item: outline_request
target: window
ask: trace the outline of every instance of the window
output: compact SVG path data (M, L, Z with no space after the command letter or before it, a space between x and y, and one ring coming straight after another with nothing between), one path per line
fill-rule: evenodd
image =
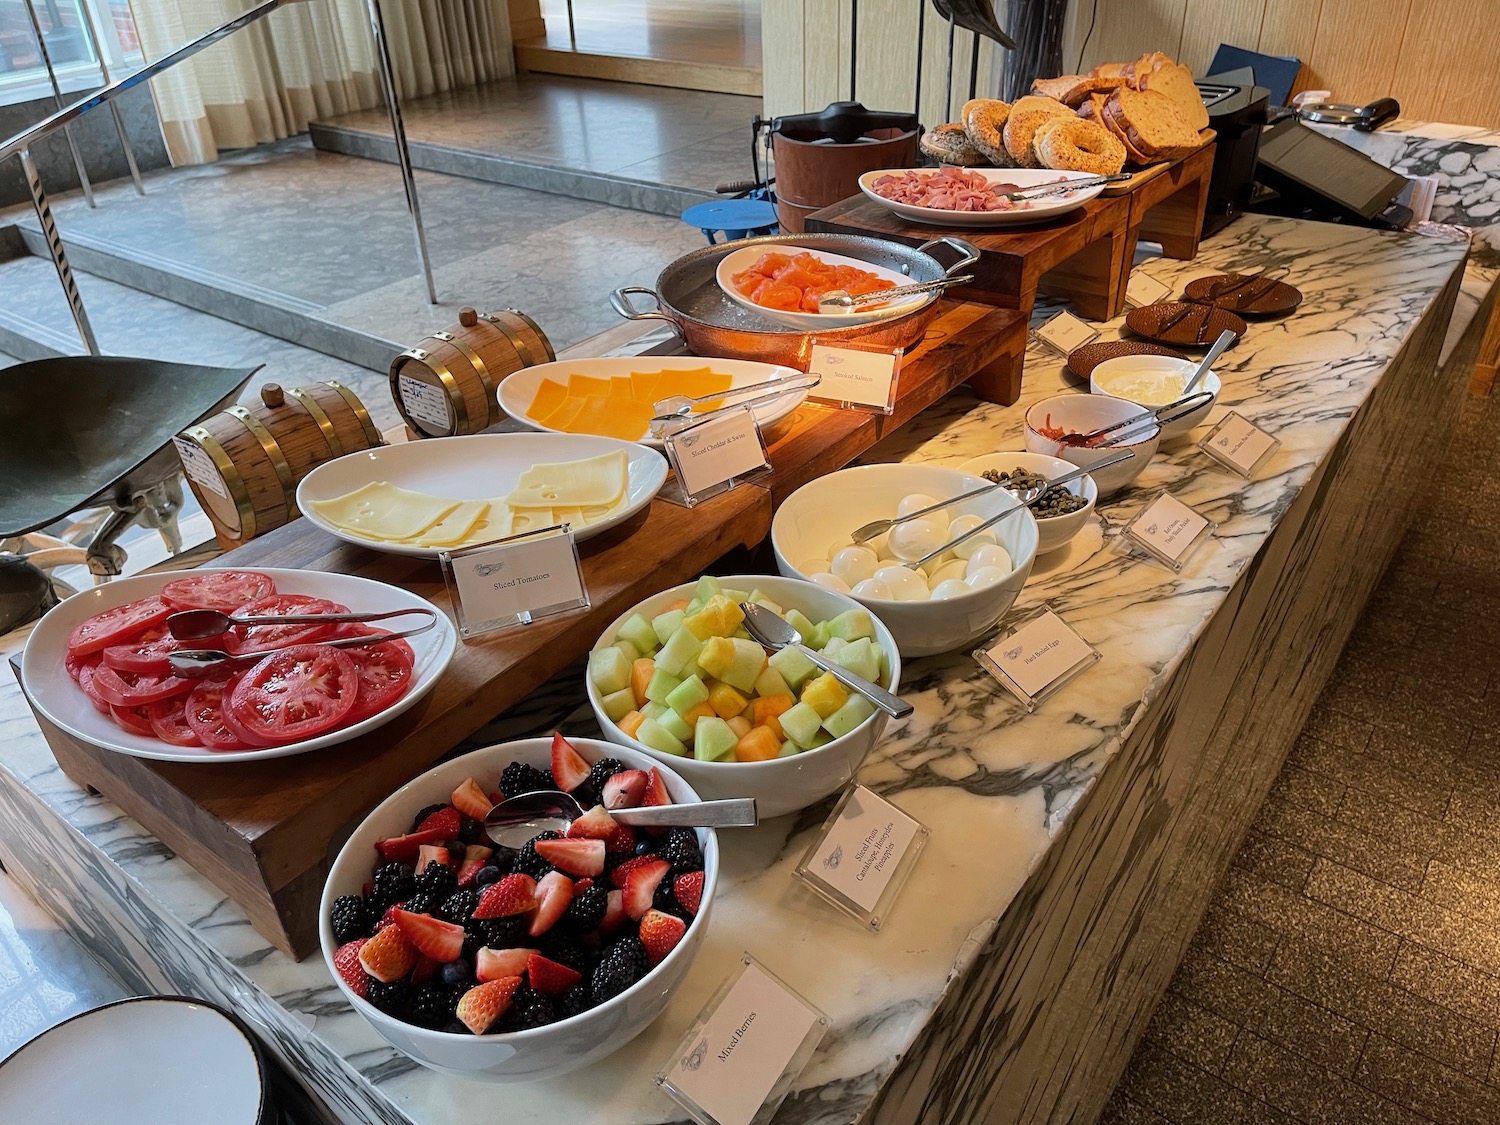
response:
M87 3L111 77L118 78L140 64L141 54L127 0L32 0L59 82L66 95L102 85L100 63L89 34L83 7ZM12 103L50 97L53 92L35 38L25 0L0 0L0 103Z

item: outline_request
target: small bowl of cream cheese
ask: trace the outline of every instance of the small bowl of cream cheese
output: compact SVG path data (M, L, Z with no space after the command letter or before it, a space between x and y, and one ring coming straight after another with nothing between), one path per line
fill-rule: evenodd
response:
M1156 355L1129 355L1104 361L1095 366L1090 376L1091 393L1122 399L1153 408L1170 404L1183 397L1183 389L1197 367L1196 361ZM1219 376L1211 370L1206 373L1194 392L1211 392L1215 397L1185 416L1162 425L1161 438L1164 442L1183 436L1203 422L1217 399L1221 384Z

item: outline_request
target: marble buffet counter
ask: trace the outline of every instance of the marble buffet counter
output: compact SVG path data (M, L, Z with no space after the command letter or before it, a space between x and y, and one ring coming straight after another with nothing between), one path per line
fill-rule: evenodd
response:
M1251 483L1218 468L1190 443L1168 448L1065 549L1040 559L1016 610L1051 604L1104 658L1029 716L963 653L910 662L901 691L917 707L867 759L860 778L931 828L931 840L882 931L871 935L794 888L791 875L826 807L725 837L720 890L703 950L661 1019L622 1051L567 1079L499 1088L436 1075L393 1051L344 1003L317 956L297 963L272 949L223 895L106 801L83 792L59 771L14 682L0 680L0 860L131 989L196 993L244 1014L343 1121L451 1125L495 1116L514 1122L590 1121L637 1125L682 1119L651 1081L702 1006L746 950L831 1016L832 1026L777 1123L1091 1121L1103 1102L1410 516L1422 475L1442 450L1465 383L1438 361L1464 264L1465 246L1421 237L1263 218L1242 220L1206 243L1194 263L1154 259L1139 267L1178 289L1194 275L1285 266L1307 300L1291 318L1257 323L1219 365L1225 385L1212 421L1232 407L1281 439L1282 447ZM958 464L978 454L1022 447L1020 415L1034 400L1074 388L1058 358L1032 344L1020 403L1000 408L959 390L925 411L863 458ZM1121 527L1164 487L1219 524L1178 574L1126 549ZM582 699L581 679L555 683L524 710L537 718ZM580 708L561 724L565 733L592 734ZM525 716L505 718L505 738L527 732Z

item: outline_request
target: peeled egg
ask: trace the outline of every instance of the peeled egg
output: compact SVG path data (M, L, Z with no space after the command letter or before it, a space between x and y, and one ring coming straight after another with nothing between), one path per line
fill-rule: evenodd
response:
M849 585L835 574L825 571L808 575L810 581L821 586L843 593L849 593L851 589Z
M902 498L898 505L897 516L904 516L939 503L939 498L925 494L913 493Z
M953 548L953 554L960 559L967 559L979 546L996 543L996 539L992 529L986 530L958 545ZM976 528L985 520L977 515L961 515L951 522L948 529L948 540L954 539Z
M973 589L966 581L959 579L949 579L939 583L931 589L931 600L946 600L972 593Z
M929 595L927 584L917 572L902 566L884 566L875 572L874 579L886 585L893 600L904 601L926 600Z
M855 585L851 591L853 595L858 598L880 600L893 600L893 594L890 588L885 582L875 578L866 578Z
M889 533L889 550L894 557L905 562L913 562L941 547L950 537L943 521L923 517L893 527Z
M882 532L881 534L867 541L863 545L875 553L881 559L886 559L890 557L889 546L889 532Z
M934 584L935 580L933 576L944 566L953 561L957 561L951 551L944 551L942 554L921 565L921 569L928 579L930 585Z
M962 560L955 559L943 563L931 571L929 575L929 586L935 590L937 586L946 581L955 580L963 581L966 577L966 563Z
M972 578L978 570L988 568L997 568L1008 574L1014 569L1011 558L1005 548L993 543L988 543L977 547L967 558L965 578Z
M1009 577L1010 571L992 566L985 566L976 569L967 579L967 585L973 590L979 590L993 585Z
M834 554L832 561L827 569L847 583L856 584L870 577L879 568L880 560L874 551L865 546L855 545L842 548Z
M806 575L828 572L830 568L829 560L825 558L803 560L797 568L800 573Z

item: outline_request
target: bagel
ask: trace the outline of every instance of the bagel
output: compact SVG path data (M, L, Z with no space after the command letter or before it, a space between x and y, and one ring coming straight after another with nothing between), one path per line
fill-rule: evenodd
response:
M970 143L965 127L958 123L946 123L934 127L920 138L919 146L924 153L935 158L941 163L968 167L982 165L985 157Z
M993 166L1001 167L1010 166L1013 162L1004 148L1003 129L1010 112L1010 104L994 99L972 99L964 105L962 115L969 141Z
M1023 98L1013 105L1003 130L1004 149L1017 165L1023 167L1037 167L1031 155L1031 140L1037 128L1048 120L1063 117L1074 118L1074 113L1061 103L1051 99ZM1025 102L1037 103L1033 106L1022 107Z
M1056 170L1085 172L1096 175L1112 175L1122 170L1126 157L1125 144L1102 125L1074 117L1045 123L1036 130L1032 146L1040 166Z

